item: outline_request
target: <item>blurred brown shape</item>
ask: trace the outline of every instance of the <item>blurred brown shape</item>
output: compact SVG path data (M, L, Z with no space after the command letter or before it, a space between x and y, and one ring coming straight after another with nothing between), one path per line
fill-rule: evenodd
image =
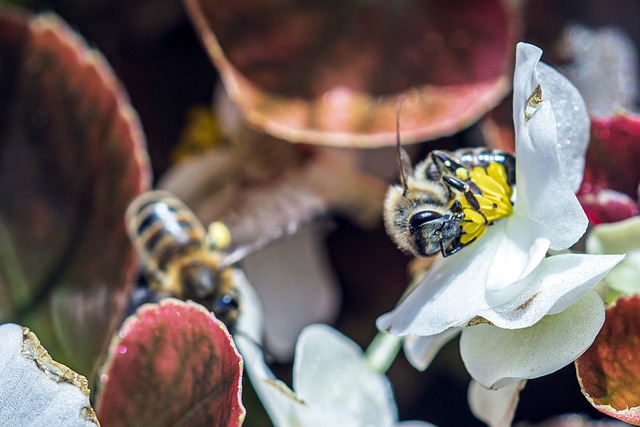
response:
M185 0L188 10L208 52L219 71L228 93L251 125L287 141L367 148L395 144L395 116L397 105L401 104L403 139L405 143L431 139L458 131L473 122L499 102L509 89L512 54L518 24L516 3L497 0L478 2L472 0L387 2L379 0L343 2L338 0L308 1L281 0L277 2L204 0Z
M377 225L381 218L382 200L388 186L384 181L361 169L362 152L354 149L290 144L266 134L254 131L231 117L231 113L223 113L222 122L226 124L224 131L230 141L229 146L222 146L176 165L162 177L159 187L172 192L188 205L205 224L221 219L231 230L234 245L248 244L265 238L265 234L275 238L294 233L299 225L307 223L330 212L345 215L362 226L369 227ZM389 157L389 163L395 166L395 158ZM228 123L239 123L235 127ZM220 108L230 108L228 104Z
M107 62L97 51L88 48L84 40L54 14L30 15L14 9L2 8L0 12L0 196L0 208L0 322L15 321L32 328L55 357L84 375L90 376L96 361L120 318L134 274L133 255L124 227L124 212L130 200L149 186L150 174L143 135L137 115Z

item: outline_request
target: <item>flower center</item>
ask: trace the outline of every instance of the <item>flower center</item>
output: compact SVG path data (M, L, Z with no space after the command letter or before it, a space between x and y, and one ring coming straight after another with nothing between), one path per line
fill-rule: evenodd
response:
M471 207L467 199L461 194L457 199L463 207L464 218L463 235L461 239L461 244L469 244L482 236L486 231L488 226L498 219L510 216L513 212L513 205L511 201L513 190L509 184L504 166L496 162L491 162L487 168L476 166L470 171L464 168L456 169L456 175L463 180L470 180L480 189L480 194L473 193L479 204L481 213Z

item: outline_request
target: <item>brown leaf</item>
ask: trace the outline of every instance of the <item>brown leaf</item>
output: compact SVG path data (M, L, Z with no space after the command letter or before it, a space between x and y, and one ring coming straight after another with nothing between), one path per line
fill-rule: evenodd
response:
M198 304L171 299L166 299L157 304L149 304L140 308L136 314L127 320L111 344L107 362L100 380L101 391L98 398L97 409L100 420L107 426L240 426L244 419L245 411L240 398L243 363L225 326L203 307Z
M186 0L187 8L209 54L220 72L227 91L251 124L280 138L291 141L346 146L378 146L395 144L395 109L400 102L404 143L432 139L464 128L494 106L509 90L511 57L516 30L515 7L499 0L476 2L471 0L386 2L381 0L348 2L333 0L315 2L288 0L273 2L245 1Z
M51 353L79 372L90 375L98 356L105 346L120 317L134 273L133 255L124 227L124 212L129 201L149 186L150 177L144 139L138 118L122 88L104 58L54 14L28 15L15 9L1 8L0 13L0 125L0 238L0 290L3 302L0 306L0 321L19 321L35 330Z
M596 409L611 416L635 425L640 425L640 297L618 298L613 305L607 308L605 323L594 343L575 363L578 378L583 393L587 399Z

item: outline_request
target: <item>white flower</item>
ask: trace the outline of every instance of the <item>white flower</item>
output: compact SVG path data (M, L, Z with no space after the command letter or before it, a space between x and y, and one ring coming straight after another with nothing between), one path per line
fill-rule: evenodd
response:
M616 223L600 224L592 229L586 241L586 252L594 254L603 254L626 253L626 258L607 275L606 281L610 288L616 292L625 295L635 295L640 294L640 217L636 216Z
M329 326L317 324L306 327L299 336L295 352L293 379L293 390L275 378L265 362L263 352L260 346L262 319L261 309L256 296L244 276L237 272L236 276L243 306L234 338L244 360L246 370L258 395L275 425L283 427L324 427L329 426L352 427L387 427L396 426L433 427L430 423L415 421L397 423L397 411L391 388L385 376L373 370L367 362L361 349L353 342Z
M380 330L389 330L392 334L422 337L409 340L406 348L409 358L418 368L425 368L436 350L458 330L462 331L461 346L462 357L471 375L483 386L497 388L524 379L548 374L574 360L589 346L602 325L604 314L603 302L589 290L623 257L576 254L565 254L546 257L548 250L564 250L574 244L585 232L588 221L574 193L580 185L584 164L584 154L589 136L589 120L584 103L576 89L555 70L539 62L542 50L521 42L517 48L513 103L517 158L516 181L517 198L512 215L493 224L479 241L450 257L437 261L419 284L392 312L380 317L377 323ZM542 100L531 98L539 84L542 90ZM578 306L565 310L580 300Z
M34 334L27 329L15 324L2 324L0 328L0 399L0 425L20 427L26 426L95 427L99 425L89 401L89 391L86 378L52 359Z

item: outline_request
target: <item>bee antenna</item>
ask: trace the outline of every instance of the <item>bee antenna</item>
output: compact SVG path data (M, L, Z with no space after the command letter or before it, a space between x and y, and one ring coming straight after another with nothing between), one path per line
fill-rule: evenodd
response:
M295 227L290 230L289 229L283 230L278 230L264 235L252 242L238 247L227 254L219 264L217 268L220 271L241 261L248 256L263 249L275 241L283 238L296 232Z
M402 187L403 191L403 195L406 196L408 189L408 182L407 184L408 176L408 169L410 169L410 160L406 151L402 148L400 136L400 102L398 101L396 105L396 143L400 173L400 183Z

